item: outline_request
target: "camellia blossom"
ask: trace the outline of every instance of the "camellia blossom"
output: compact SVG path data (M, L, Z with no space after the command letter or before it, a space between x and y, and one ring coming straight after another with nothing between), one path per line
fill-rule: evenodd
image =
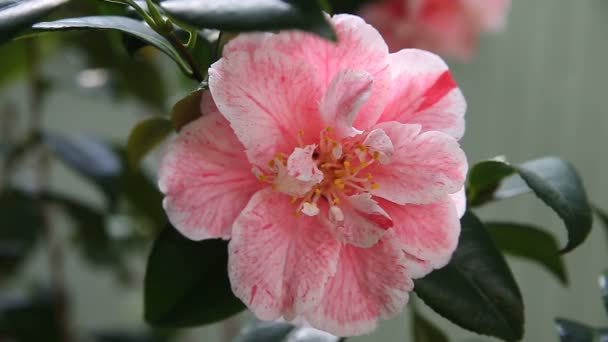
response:
M448 56L452 56L464 59L469 59L475 50L479 34L483 32L495 32L504 28L507 14L511 1L507 0L382 0L366 5L361 11L361 15L379 30L392 50L398 50L404 48L418 48L425 49Z
M224 56L209 69L209 91L202 96L202 117L184 127L170 145L160 167L159 186L165 196L163 204L171 223L185 236L194 240L217 238L229 239L229 274L233 292L262 320L280 319L305 321L315 327L342 336L367 333L375 328L379 319L390 317L402 310L413 287L412 280L447 264L456 246L460 230L459 218L464 210L463 184L468 164L458 142L464 132L465 101L445 63L433 53L411 49L391 54L379 33L360 18L352 15L337 15L330 19L338 34L338 44L301 31L241 34L224 47Z

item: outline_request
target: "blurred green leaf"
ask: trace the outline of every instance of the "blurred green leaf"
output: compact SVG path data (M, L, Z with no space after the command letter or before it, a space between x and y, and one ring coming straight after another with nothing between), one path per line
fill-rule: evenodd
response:
M599 219L604 228L605 231L608 235L608 213L606 212L602 209L596 206L592 208L594 209L593 210Z
M56 8L68 2L70 0L5 0L0 3L0 44L1 44L11 39L21 32L47 15Z
M234 342L284 342L289 333L294 330L294 326L285 322L263 321L255 320L250 322L244 327L239 335L235 338Z
M588 326L574 321L558 318L556 320L556 324L559 336L561 342L594 342L594 329Z
M157 336L157 334L145 333L138 333L118 331L105 331L103 332L95 332L93 335L93 340L96 342L169 342L170 338L163 336Z
M191 241L179 234L175 228L168 226L157 238L148 261L145 278L144 291L144 314L147 322L158 327L184 327L200 325L216 322L229 317L245 309L244 305L232 292L227 272L228 242L221 240L207 240L199 242Z
M47 342L61 342L61 333L58 328L60 325L55 314L54 305L54 300L49 292L40 292L29 298L22 298L0 297L0 336L3 341L36 342L44 341Z
M462 229L458 246L449 264L441 269L434 271L425 277L415 281L415 290L418 296L435 311L459 326L477 333L497 337L507 341L518 340L523 336L523 325L524 319L522 298L519 289L505 260L480 221L474 214L467 212L461 219Z
M171 120L175 129L178 131L184 126L193 121L197 119L201 116L201 107L202 95L206 88L199 88L177 102L173 107L170 114Z
M508 222L485 222L484 224L496 244L503 252L535 262L544 267L566 286L568 283L564 262L559 252L559 247L556 239L550 234L538 228L532 226Z
M419 313L417 310L412 310L411 314L412 318L413 336L414 342L448 342L449 340L447 336L439 329L421 315Z
M138 56L133 56L120 65L119 70L117 70L120 82L124 85L122 91L131 94L150 110L159 113L166 113L167 109L166 99L167 97L165 85L160 69L149 59Z
M602 299L604 304L605 311L608 315L608 271L603 272L599 277L599 285L601 292Z
M177 62L180 67L188 73L192 72L191 68L183 59L179 53L167 39L157 33L145 24L144 22L129 18L120 16L90 16L86 17L71 18L48 22L39 23L33 26L33 29L38 32L92 29L106 29L117 30L134 36L154 46Z
M131 131L128 138L127 151L129 163L132 167L136 168L145 155L168 136L173 131L173 127L170 120L162 117L154 117L139 122Z
M193 0L169 0L161 3L162 8L175 20L198 28L209 28L228 31L263 31L287 29L299 29L312 32L322 37L332 40L336 40L336 33L321 10L318 2L309 0L267 0L263 1L247 0L225 0L212 2Z
M0 193L0 283L13 274L32 250L37 240L44 230L44 222L41 205L37 198L26 193L13 189L6 189Z
M491 200L501 181L506 177L514 173L515 171L512 166L503 161L495 160L488 160L475 164L470 170L468 176L466 190L467 188L467 197L469 204L473 206L482 204L489 200Z
M90 136L75 136L67 137L55 134L46 134L44 140L56 157L61 160L64 164L95 184L96 184L107 197L110 209L114 208L121 187L120 180L122 169L120 158L112 149L110 145L104 141L98 138Z

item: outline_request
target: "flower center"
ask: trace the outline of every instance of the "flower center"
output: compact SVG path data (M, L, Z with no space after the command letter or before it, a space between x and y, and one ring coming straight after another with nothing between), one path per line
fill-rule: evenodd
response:
M334 221L343 221L343 216L339 206L342 198L366 192L378 188L379 184L373 181L373 176L368 167L378 161L381 157L381 152L366 144L365 134L340 139L336 139L330 126L321 131L318 145L306 145L301 141L302 129L298 133L301 147L295 149L293 153L289 156L283 153L277 153L264 169L254 168L254 172L260 181L272 184L273 189L291 195L291 202L299 204L293 214L298 215L302 213L311 216L319 214L319 201L324 200L328 202L330 218ZM296 162L307 163L302 166L294 167ZM298 159L303 155L307 156L305 161Z

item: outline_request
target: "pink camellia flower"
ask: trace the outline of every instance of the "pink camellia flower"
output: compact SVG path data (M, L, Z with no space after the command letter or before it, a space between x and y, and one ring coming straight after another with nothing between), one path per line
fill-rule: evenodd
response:
M404 48L420 48L463 59L469 59L475 50L479 33L497 31L504 27L506 15L510 6L510 0L383 0L366 5L361 11L361 15L381 32L392 51Z
M303 320L315 327L339 335L355 335L372 331L380 318L387 318L401 311L413 286L412 280L447 264L456 246L460 230L459 218L464 209L463 184L467 168L466 158L457 141L464 133L465 100L442 59L422 50L405 50L391 54L379 33L357 16L337 15L331 19L339 38L337 45L305 32L294 32L241 34L224 48L224 55L209 71L209 91L202 100L203 117L187 125L171 143L161 165L159 185L165 195L164 207L173 225L185 236L194 240L217 238L229 239L229 275L234 293L262 320Z

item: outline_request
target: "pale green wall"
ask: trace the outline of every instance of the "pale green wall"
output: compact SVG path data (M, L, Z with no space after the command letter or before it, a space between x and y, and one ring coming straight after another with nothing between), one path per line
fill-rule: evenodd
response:
M468 101L467 132L463 144L471 162L503 153L516 162L548 154L556 154L573 162L581 172L591 200L608 209L607 153L608 110L604 104L608 96L608 0L514 0L506 32L486 37L481 41L479 54L472 64L450 63ZM566 256L572 286L566 290L540 267L515 260L510 260L524 295L527 320L525 341L558 341L552 319L556 316L570 317L596 325L608 325L599 297L597 274L608 266L607 249L608 241L602 231L596 228L584 246ZM68 71L77 69L78 60L61 56L49 70L61 79L66 90L52 94L46 113L46 123L50 128L61 131L97 132L117 140L125 139L129 129L137 120L138 111L132 103L120 103L110 108L102 95L81 92L71 85L73 75ZM70 254L67 268L70 287L75 296L76 318L79 325L89 327L131 326L139 323L141 306L139 292L118 287L107 274L88 269ZM527 197L494 205L480 212L483 218L512 219L536 223L556 233L563 243L565 235L560 222L550 211L531 197ZM57 165L53 168L54 186L77 195L83 194L100 204L102 198L87 184L82 182L68 171ZM406 314L382 324L374 334L351 341L409 341ZM428 314L437 324L449 330L455 341L491 340L466 333L434 314ZM192 340L219 341L223 327L216 325L198 330L196 335L206 337ZM42 253L26 273L25 279L40 279L46 272ZM0 94L0 100L12 95L17 101L22 97L23 88Z

